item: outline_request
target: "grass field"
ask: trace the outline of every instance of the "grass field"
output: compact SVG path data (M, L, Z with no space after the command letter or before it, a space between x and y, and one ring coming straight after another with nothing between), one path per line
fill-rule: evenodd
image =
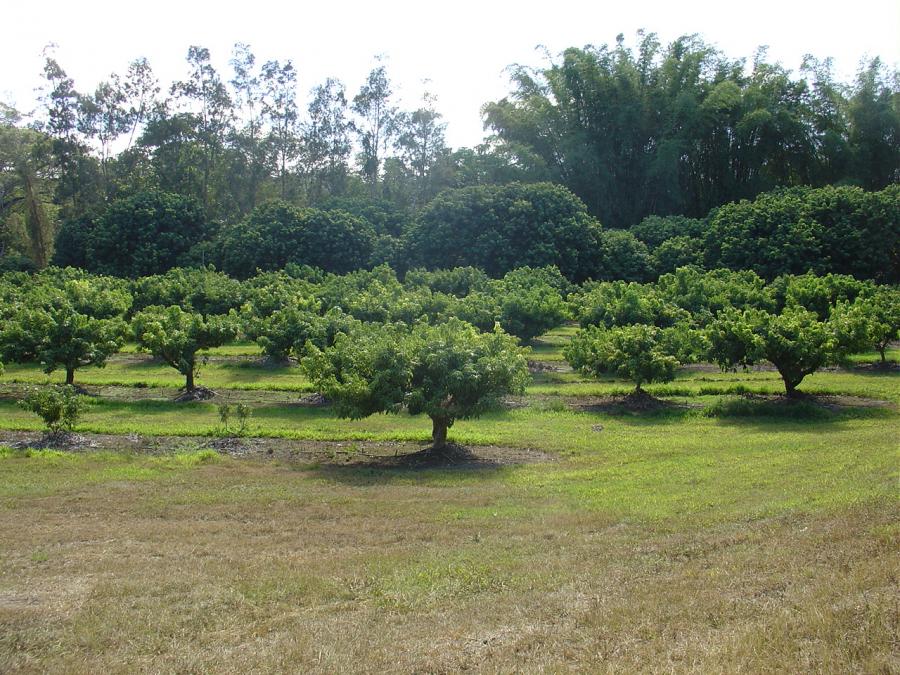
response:
M789 406L768 395L782 391L776 373L684 370L675 382L650 389L670 403L645 412L616 407L609 394L629 390L623 381L591 381L564 369L558 357L569 328L541 339L533 357L562 369L538 372L528 394L513 407L453 426L450 439L472 446L516 450L515 460L427 469L389 468L361 461L345 467L298 454L235 458L203 447L221 433L215 403L175 404L166 388L154 399L93 398L78 432L184 436L180 451L157 453L0 448L0 672L494 672L899 672L898 623L900 432L900 374L854 370L817 373L800 389L831 396ZM297 368L267 368L226 349L207 365L198 382L252 403L251 435L342 442L349 453L376 442L427 442L430 423L421 417L379 415L360 421L339 420L328 408L294 404L282 397L306 390ZM181 384L176 372L123 353L106 370L78 371L84 384L116 381L142 393ZM0 400L0 428L8 435L39 428L36 420L8 398ZM16 381L45 382L36 369L10 367L0 379L0 392ZM281 388L280 398L253 395Z

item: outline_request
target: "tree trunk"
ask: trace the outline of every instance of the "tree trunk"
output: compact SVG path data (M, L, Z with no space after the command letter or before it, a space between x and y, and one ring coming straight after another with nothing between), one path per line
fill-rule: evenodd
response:
M803 379L801 378L799 379L791 378L785 375L781 375L784 382L786 391L786 397L793 397L798 396L797 387Z
M48 264L52 252L53 236L52 226L39 194L38 188L35 184L35 178L28 166L23 164L19 169L27 209L25 217L25 222L29 246L35 264L38 269L44 269Z
M191 368L186 374L186 392L193 392L195 388L194 379L194 372Z
M432 418L433 426L432 438L433 442L432 447L433 450L443 450L446 446L448 427L447 420L439 418Z
M71 367L66 367L66 378L65 385L74 385L74 377L75 369Z

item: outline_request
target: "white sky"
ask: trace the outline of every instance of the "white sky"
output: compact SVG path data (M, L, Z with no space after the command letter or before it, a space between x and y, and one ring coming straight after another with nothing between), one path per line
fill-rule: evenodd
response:
M49 41L59 44L56 57L80 91L89 91L112 71L124 72L132 59L146 56L165 89L171 81L185 76L187 47L193 44L208 47L224 80L230 79L229 59L234 42L249 42L260 63L269 59L292 59L298 68L301 106L305 108L308 90L331 75L344 80L351 98L372 66L374 54L386 54L388 71L405 108L416 107L426 78L448 125L448 141L454 147L477 144L484 137L479 110L483 103L500 98L510 90L504 70L511 62L538 66L544 58L535 46L544 45L554 54L569 46L612 43L620 31L633 46L638 28L658 33L664 44L683 33L698 33L733 58L751 57L759 45L769 45L769 57L796 71L804 53L834 57L837 76L850 81L863 56L880 56L891 65L900 62L900 0L858 0L854 2L753 0L741 3L710 2L617 2L561 0L458 0L452 3L406 0L350 1L197 0L133 2L126 0L54 0L38 3L5 3L0 12L4 25L0 49L0 98L26 111L34 107L34 89L41 83L42 49Z

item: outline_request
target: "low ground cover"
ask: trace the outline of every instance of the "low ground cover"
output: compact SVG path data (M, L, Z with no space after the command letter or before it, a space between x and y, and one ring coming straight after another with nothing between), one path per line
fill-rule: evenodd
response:
M198 380L221 391L213 402L173 403L178 373L127 354L116 356L105 370L84 369L79 378L104 396L90 398L71 447L34 449L40 422L13 402L29 369L10 366L0 380L0 671L42 672L217 671L340 671L363 664L371 671L545 670L816 671L888 672L898 667L894 648L898 523L898 374L865 369L820 372L803 381L807 399L785 402L778 374L766 369L729 373L706 367L681 368L674 382L645 388L664 401L636 408L622 397L632 386L616 379L590 381L565 369L553 355L566 338L565 329L549 336L531 388L504 409L452 426L451 440L469 446L479 460L455 467L396 468L384 458L425 447L431 428L424 416L376 415L357 421L340 420L326 404L278 388L301 377L295 367L262 367L252 356L212 359ZM253 409L247 438L224 438L215 404L243 400ZM159 367L162 386L91 386L93 374L148 372ZM228 373L253 372L246 382Z

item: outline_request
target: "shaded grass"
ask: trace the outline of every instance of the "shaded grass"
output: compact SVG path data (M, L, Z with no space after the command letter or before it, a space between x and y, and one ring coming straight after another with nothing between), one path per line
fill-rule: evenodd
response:
M644 385L646 392L658 397L681 396L704 396L752 393L759 394L783 394L785 390L783 382L777 373L772 371L705 372L683 369L677 373L674 381L669 383ZM798 389L804 393L822 395L846 395L900 402L900 373L825 371L806 376ZM592 379L575 372L544 372L535 374L533 384L528 387L528 393L534 395L569 396L604 396L627 393L633 389L633 384L617 378Z
M577 453L595 449L599 441L592 427L600 418L628 426L666 426L681 420L688 424L703 424L703 409L665 408L655 412L631 414L626 411L613 417L551 405L552 401L517 409L495 411L475 420L459 420L450 430L451 441L469 445L495 445L532 448L560 453ZM430 439L430 421L424 416L378 414L359 420L337 418L331 408L288 405L254 405L247 433L258 436L312 440L403 441L426 442ZM220 422L216 404L211 402L181 403L154 400L128 401L89 399L83 416L77 427L78 431L108 434L123 434L197 436L214 436L220 433ZM880 420L895 419L897 414L888 409L864 408L830 412L809 420L797 420L798 427L816 432L824 422L831 428L838 428L857 418ZM38 431L43 428L38 417L20 408L12 401L0 401L0 429ZM716 397L691 397L691 402L721 407ZM727 419L728 415L713 415Z

